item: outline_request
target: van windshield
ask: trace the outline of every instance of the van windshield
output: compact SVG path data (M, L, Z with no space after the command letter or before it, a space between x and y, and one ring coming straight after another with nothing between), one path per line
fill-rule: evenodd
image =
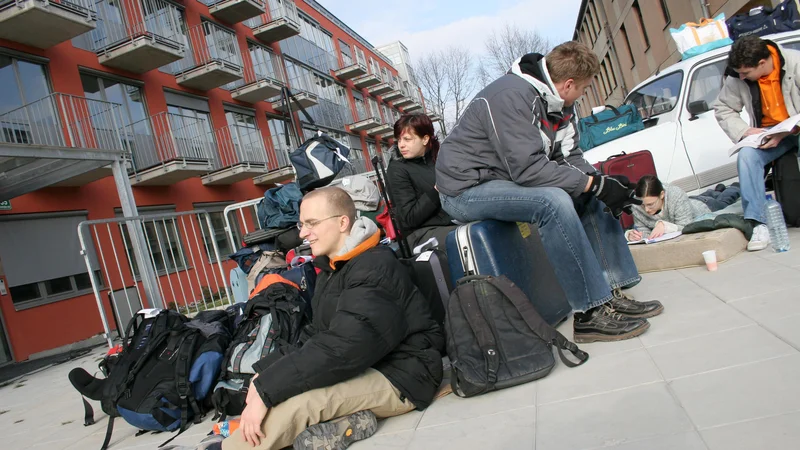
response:
M631 92L626 99L625 104L632 104L637 107L643 119L646 120L656 116L670 111L677 105L683 78L683 71L677 71L657 79L635 91Z

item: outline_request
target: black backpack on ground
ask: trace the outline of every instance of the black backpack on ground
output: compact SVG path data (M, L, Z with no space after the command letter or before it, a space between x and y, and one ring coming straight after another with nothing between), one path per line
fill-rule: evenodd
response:
M114 418L119 417L143 431L184 431L191 422L199 423L208 407L203 404L218 376L224 352L230 339L228 315L223 311L202 311L192 320L172 310L142 310L130 320L125 335L132 338L123 341L122 348L105 379L97 379L81 368L73 369L68 376L72 384L83 396L100 401L102 409L109 417L107 432L102 448L107 448L113 431ZM90 405L84 400L86 423L93 423L93 412Z
M783 155L775 161L773 168L773 185L777 200L781 205L787 226L792 227L800 227L800 162L796 150Z
M218 417L222 415L240 415L243 411L250 381L255 374L252 365L280 347L297 345L302 329L309 322L310 309L297 288L280 275L271 274L262 279L254 291L254 295L245 304L242 318L237 325L230 344L224 356L220 373L212 397L212 401Z
M555 346L562 361L569 367L575 367L584 363L590 357L544 321L521 290L504 276L499 277L483 276L469 276L460 279L448 302L445 328L447 339L447 353L452 365L451 384L455 394L462 397L470 397L530 382L548 375L556 363L551 347ZM568 350L578 359L578 363L568 360L561 350Z

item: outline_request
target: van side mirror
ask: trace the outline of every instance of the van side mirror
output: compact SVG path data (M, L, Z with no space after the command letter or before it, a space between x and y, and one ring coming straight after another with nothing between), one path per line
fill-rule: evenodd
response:
M687 108L691 116L690 120L696 120L697 116L710 110L710 108L705 100L694 101L689 103Z

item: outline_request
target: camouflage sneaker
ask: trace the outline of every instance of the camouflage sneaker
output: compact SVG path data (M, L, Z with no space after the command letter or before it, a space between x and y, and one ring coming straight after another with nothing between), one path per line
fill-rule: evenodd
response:
M345 450L351 443L371 437L377 430L377 419L372 411L360 411L349 416L323 423L316 424L309 427L297 436L293 445L294 450Z

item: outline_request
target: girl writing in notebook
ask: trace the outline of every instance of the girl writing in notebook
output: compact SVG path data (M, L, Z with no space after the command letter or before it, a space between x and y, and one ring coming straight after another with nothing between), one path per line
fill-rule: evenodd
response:
M635 228L626 232L625 237L630 242L638 241L644 238L654 239L669 233L680 231L687 225L703 214L720 210L734 203L741 196L738 182L726 187L720 183L714 190L709 190L697 196L690 197L681 189L668 183L662 183L656 176L646 175L641 178L637 184L634 194L643 201L642 205L632 206Z

